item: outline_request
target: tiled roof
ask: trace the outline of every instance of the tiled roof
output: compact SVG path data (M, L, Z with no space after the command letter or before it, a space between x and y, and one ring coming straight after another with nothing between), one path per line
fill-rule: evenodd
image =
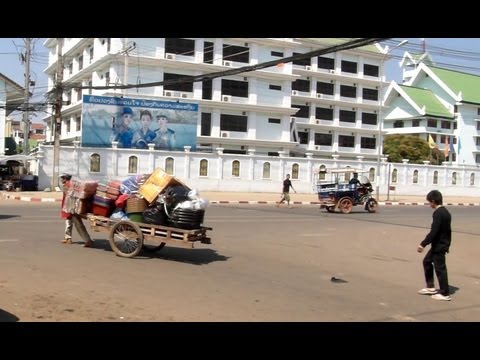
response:
M456 94L461 93L462 100L466 102L476 103L480 104L480 76L447 69L430 66L429 65L429 69L437 76Z
M45 124L39 123L33 123L30 125L30 129L44 129L46 128Z
M421 108L425 107L426 115L434 117L453 118L453 116L438 99L431 90L408 86L403 85L399 85L402 90Z

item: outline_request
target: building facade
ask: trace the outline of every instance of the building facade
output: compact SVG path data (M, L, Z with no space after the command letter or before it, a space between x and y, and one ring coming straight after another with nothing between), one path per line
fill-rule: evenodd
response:
M19 85L4 75L0 73L0 156L5 155L5 137L12 137L12 128L10 124L7 120L7 116L14 110L18 108L20 104L23 104L24 100L24 88Z
M155 38L143 39L121 38L73 38L60 40L48 39L44 44L49 50L49 64L45 71L49 79L49 90L53 90L56 83L60 52L63 99L61 112L59 165L54 167L53 118L47 118L46 144L38 149L35 173L39 174L39 188L44 189L54 184L55 175L65 170L80 179L124 178L135 174L150 173L158 166L193 187L206 191L278 192L286 173L290 174L298 192L314 193L321 169L349 166L367 170L370 179L383 197L393 185L398 194L424 194L426 189L439 188L447 195L461 195L466 189L473 194L479 194L479 170L472 162L457 161L449 166L408 164L408 158L399 164L388 163L386 158L379 156L381 90L385 81L380 67L388 51L376 44L352 50L329 53L311 58L278 64L268 68L194 82L187 78L254 65L336 45L348 39L264 38L191 38L185 39ZM114 142L110 148L81 147L83 95L92 95L193 103L198 104L196 152L191 152L188 146L182 151L119 148ZM448 100L438 99L431 111L418 104L412 108L419 114L444 118L450 123L449 131L454 134L454 109L444 105ZM383 133L392 129L396 110L395 106L388 114ZM424 70L421 63L414 74ZM412 83L421 79L413 74ZM162 86L154 83L169 81Z
M343 43L349 39L263 38L192 38L187 39L169 38L81 38L63 39L60 50L57 39L50 38L44 44L49 51L49 64L45 71L49 78L49 89L55 85L59 49L64 66L62 85L64 89L60 140L61 144L69 144L80 139L82 126L82 95L96 95L148 99L193 102L199 105L197 129L197 151L213 152L222 147L224 153L278 156L285 154L296 157L305 157L308 152L315 158L337 154L344 158L355 159L358 154L373 160L378 156L379 146L377 139L379 130L380 83L385 80L379 69L384 51L377 44L281 64L263 69L196 82L180 82L167 85L140 87L144 84L201 75L258 64ZM52 119L45 118L47 125L46 141L53 141ZM134 85L127 89L115 89L114 85ZM98 86L108 87L104 89L89 89Z
M385 102L387 109L384 121L384 128L387 134L401 134L418 136L427 141L444 153L449 164L477 166L480 162L480 76L420 63L411 76L410 80L401 85L393 81L390 85L385 95Z

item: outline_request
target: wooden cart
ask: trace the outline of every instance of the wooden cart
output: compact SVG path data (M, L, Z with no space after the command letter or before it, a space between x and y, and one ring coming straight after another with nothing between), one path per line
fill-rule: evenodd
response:
M163 248L167 243L171 245L189 248L194 248L194 243L199 241L204 244L211 244L211 239L207 235L207 231L213 229L210 227L200 227L199 229L189 230L175 228L159 225L135 222L127 220L118 220L91 214L86 216L90 223L91 229L97 232L109 232L109 242L113 251L119 256L124 257L131 258L137 255L143 248L149 251L157 251Z

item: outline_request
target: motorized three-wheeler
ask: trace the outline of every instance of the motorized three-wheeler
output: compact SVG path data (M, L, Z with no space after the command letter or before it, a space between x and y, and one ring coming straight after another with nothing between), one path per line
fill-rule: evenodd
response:
M325 171L324 179L318 181L317 186L318 200L319 198L321 208L325 208L329 212L336 212L337 209L342 213L347 214L351 212L354 206L361 205L364 209L370 213L376 212L378 205L377 200L372 196L373 188L367 176L363 175L359 177L360 184L350 184L349 181L354 173L361 174L368 171L349 167L347 168L337 168Z

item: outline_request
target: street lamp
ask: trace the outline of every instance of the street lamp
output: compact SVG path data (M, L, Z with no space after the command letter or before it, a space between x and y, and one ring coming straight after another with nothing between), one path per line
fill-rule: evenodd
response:
M395 49L400 47L408 43L408 40L403 40L398 44L387 51L386 51L381 60L380 65L380 86L379 93L380 101L378 121L379 121L378 136L378 152L377 161L376 178L377 176L376 183L376 194L377 200L380 200L379 192L380 182L380 165L381 157L383 146L382 129L383 123L383 89L384 67L384 63L389 53Z

